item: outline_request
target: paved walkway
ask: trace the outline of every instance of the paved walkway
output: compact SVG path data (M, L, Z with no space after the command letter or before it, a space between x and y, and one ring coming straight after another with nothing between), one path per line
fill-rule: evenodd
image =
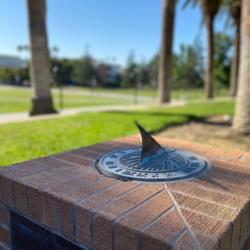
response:
M0 114L0 124L5 124L18 122L33 121L46 119L57 118L71 115L75 115L80 113L93 112L99 112L116 111L137 110L157 106L152 103L147 104L143 103L145 104L132 105L114 106L116 105L108 106L104 106L86 107L70 109L66 109L56 114L43 115L30 117L28 113L20 112L16 113ZM214 100L219 101L232 100L232 98L228 97L220 97L210 101L202 100L198 100L189 101L189 103L211 102L216 101ZM184 105L188 102L186 101L173 101L169 104L165 104L164 106L180 106Z
M18 122L33 121L46 119L57 118L71 115L75 115L80 113L93 112L98 112L117 111L136 110L148 108L153 106L152 103L150 104L131 105L115 106L105 106L87 107L70 109L66 109L56 114L43 115L30 117L28 113L20 112L18 113L0 114L0 124L5 124ZM185 103L186 102L182 102L178 101L179 102L173 102L170 104L166 104L166 106L175 106L184 105Z

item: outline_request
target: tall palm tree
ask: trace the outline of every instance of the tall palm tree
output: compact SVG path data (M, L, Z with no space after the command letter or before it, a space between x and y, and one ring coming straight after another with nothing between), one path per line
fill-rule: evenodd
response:
M231 66L230 85L230 95L232 96L236 96L238 83L239 68L240 56L240 37L241 9L241 0L229 0L229 8L231 17L233 21L235 27L234 44L234 53Z
M244 134L250 134L250 0L242 0L242 8L241 31L241 39L240 58L239 81L236 106L236 114L234 119L233 128L237 133Z
M161 50L159 60L159 71L158 80L159 84L158 86L159 102L161 103L165 103L170 101L171 79L172 57L173 38L174 34L175 9L176 0L163 0L163 14L162 29Z
M191 3L191 4L196 5L198 2L203 12L203 15L207 30L207 42L208 44L207 49L208 47L207 56L208 56L205 83L205 95L207 99L209 99L213 98L214 94L213 87L213 79L214 57L214 22L216 15L218 12L220 5L221 0L186 0L184 6L185 6Z
M203 12L205 22L207 29L207 35L208 49L207 53L208 57L207 66L206 76L205 85L205 95L207 99L213 98L214 93L213 88L213 78L214 58L214 20L217 13L219 9L220 4L220 0L200 0L200 4Z
M30 40L31 62L30 70L31 80L33 88L32 107L29 115L37 115L41 114L54 113L56 112L53 106L52 95L51 96L50 83L51 79L50 70L50 65L48 45L47 37L46 24L46 4L45 0L27 0L28 13L29 27Z

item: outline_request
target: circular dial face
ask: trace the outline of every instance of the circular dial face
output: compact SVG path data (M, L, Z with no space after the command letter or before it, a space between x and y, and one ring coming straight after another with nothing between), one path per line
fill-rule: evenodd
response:
M96 167L101 173L111 177L123 180L135 180L147 182L168 182L185 180L193 178L202 173L206 172L209 168L209 164L206 159L190 152L174 149L164 149L160 152L141 161L141 148L129 148L127 149L122 149L110 152L100 157L96 162Z

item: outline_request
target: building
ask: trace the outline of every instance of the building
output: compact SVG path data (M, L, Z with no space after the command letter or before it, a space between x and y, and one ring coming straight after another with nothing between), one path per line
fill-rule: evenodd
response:
M97 67L97 72L99 80L101 85L106 86L117 86L119 83L120 67L120 66L113 64L99 63Z
M26 62L17 56L5 55L0 55L0 68L22 68L26 66L27 64Z

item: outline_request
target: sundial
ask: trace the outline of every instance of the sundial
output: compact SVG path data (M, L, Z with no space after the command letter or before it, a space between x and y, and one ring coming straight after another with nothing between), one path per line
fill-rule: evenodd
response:
M95 166L99 172L107 176L122 180L135 180L145 182L167 182L182 181L194 178L209 170L210 166L209 162L204 158L196 154L186 151L173 148L164 148L140 125L136 123L141 135L142 143L142 147L134 147L115 150L107 153L103 155L96 161Z

